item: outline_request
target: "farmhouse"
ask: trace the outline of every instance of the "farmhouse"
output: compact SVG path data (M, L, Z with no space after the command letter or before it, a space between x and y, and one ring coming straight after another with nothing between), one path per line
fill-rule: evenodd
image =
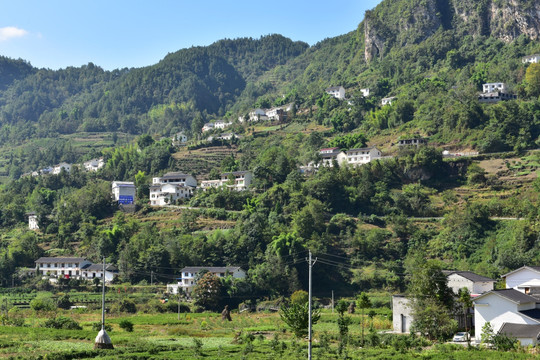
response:
M484 103L496 103L500 101L505 101L517 99L516 95L508 93L506 87L505 83L487 83L483 85L483 92L478 95L479 102Z
M347 163L353 166L357 166L369 163L373 160L381 157L381 151L374 147L363 148L353 149L346 151Z
M345 99L345 90L343 86L335 86L325 89L325 91L326 93L335 98L340 100Z
M26 214L28 217L28 228L31 230L39 230L38 217L36 213L34 212L29 212Z
M335 161L338 165L340 165L347 162L347 154L338 148L325 148L318 151L322 161L321 166L332 167Z
M366 98L370 96L370 89L368 88L363 88L365 89L360 89L360 91L362 94L362 96Z
M524 266L501 276L506 281L506 288L512 288L516 290L529 295L533 295L540 294L540 266Z
M167 292L173 294L177 294L180 288L184 293L189 294L194 286L195 286L199 275L203 272L209 272L218 277L232 276L234 278L245 278L246 272L239 267L230 266L228 267L186 267L181 270L181 276L177 279L179 280L177 284L167 284Z
M172 145L175 146L179 146L184 145L187 143L188 139L187 135L185 135L183 131L175 134L172 139Z
M204 191L210 188L215 188L226 187L233 190L239 191L243 191L248 189L253 179L253 174L249 171L237 171L235 172L230 172L221 174L221 178L218 180L207 180L201 181L201 187Z
M71 171L72 165L64 162L54 166L52 172L53 175L59 175L63 168L65 170L63 171L69 172Z
M197 180L191 175L178 172L171 172L159 177L154 177L152 184L150 187L150 205L155 206L165 206L174 202L180 199L187 199L191 197L197 185Z
M84 258L76 257L41 257L35 261L36 267L36 272L41 275L50 277L51 279L64 278L71 278L87 280L95 278L103 278L103 264L94 264ZM118 272L117 268L110 264L106 264L105 281L109 282L112 281Z
M381 100L381 104L382 106L391 105L393 101L397 99L397 97L386 97L388 98L384 98Z
M206 132L209 131L214 130L214 123L205 123L202 128L202 132Z
M88 171L93 171L95 172L102 168L105 165L104 160L103 158L96 158L98 159L93 159L83 163L83 165L87 172Z
M130 204L134 204L136 192L136 188L133 182L114 181L112 184L112 189L113 199L119 203L125 205Z
M410 146L414 146L418 147L418 146L427 144L427 139L421 138L409 138L405 139L399 139L398 141L398 145L399 147Z
M532 54L534 55L529 55L522 58L522 63L526 64L527 63L538 63L540 60L540 54Z

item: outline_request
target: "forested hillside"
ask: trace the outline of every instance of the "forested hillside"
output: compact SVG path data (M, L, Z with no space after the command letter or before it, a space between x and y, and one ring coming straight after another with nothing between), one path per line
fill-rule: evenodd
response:
M403 290L419 259L437 259L445 269L471 270L493 278L522 265L540 262L539 193L540 65L522 63L522 56L540 52L535 2L431 0L385 1L368 13L355 31L310 46L275 35L254 39L221 40L210 46L185 49L166 56L160 63L143 68L105 71L95 64L55 71L33 68L23 61L0 59L0 86L0 141L5 150L3 164L12 179L0 187L0 283L7 284L18 266L30 266L37 255L77 254L96 261L104 256L119 267L121 281L136 283L155 273L170 279L182 266L239 265L249 271L246 282L224 284L235 298L283 296L306 286L306 265L299 265L308 249L327 260L315 268L319 294L331 288L343 294L372 289ZM192 199L178 202L189 207L156 209L148 206L151 178L172 170L192 173L200 180L239 170L251 170L255 177L250 191L238 192L219 189L196 191ZM357 167L323 167L311 174L300 174L299 166L321 160L318 151L325 146L349 149L376 144L388 157ZM103 155L106 165L98 173L87 173L78 168L58 175L19 178L21 173L62 160L73 162ZM135 181L139 210L134 214L123 214L109 197L112 180ZM286 122L239 123L237 119L256 107L267 108L293 103ZM203 141L202 123L224 117L232 121L231 129L241 136L230 140ZM517 100L482 105L477 98L485 82L504 82ZM400 136L428 138L428 146L401 149L395 144ZM173 147L168 137L181 129L190 137L186 147ZM25 212L38 213L40 232L26 232ZM346 99L338 100L323 91L332 84L346 87ZM480 152L474 157L443 158L442 149ZM82 146L84 138L101 135L99 146ZM381 106L382 97L397 97L391 105ZM199 160L212 168L188 167ZM510 8L520 21L507 17ZM368 98L359 90L370 88Z

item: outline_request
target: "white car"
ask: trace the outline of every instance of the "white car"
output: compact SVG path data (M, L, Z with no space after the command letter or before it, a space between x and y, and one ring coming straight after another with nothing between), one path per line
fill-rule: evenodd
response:
M469 340L470 338L470 334L467 332L459 332L455 334L452 341L455 342L465 342Z

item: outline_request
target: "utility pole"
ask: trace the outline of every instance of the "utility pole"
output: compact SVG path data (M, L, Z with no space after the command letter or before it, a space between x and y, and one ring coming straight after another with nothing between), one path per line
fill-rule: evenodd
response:
M309 249L309 258L308 262L309 268L309 285L308 300L309 298L308 305L308 360L312 360L312 267L315 263L317 259L312 262L312 254Z
M179 285L177 289L178 299L178 321L180 321L180 304L181 298L180 289Z

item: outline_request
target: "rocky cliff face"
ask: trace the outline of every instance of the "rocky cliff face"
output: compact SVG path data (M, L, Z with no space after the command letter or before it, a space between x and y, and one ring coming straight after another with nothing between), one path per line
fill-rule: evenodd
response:
M368 62L375 57L382 56L393 46L404 46L408 44L421 42L433 34L441 27L445 29L454 29L460 34L492 36L506 42L511 42L522 34L534 40L540 39L540 2L535 0L403 0L397 1L385 0L373 10L366 13L363 25L365 37L365 58Z

